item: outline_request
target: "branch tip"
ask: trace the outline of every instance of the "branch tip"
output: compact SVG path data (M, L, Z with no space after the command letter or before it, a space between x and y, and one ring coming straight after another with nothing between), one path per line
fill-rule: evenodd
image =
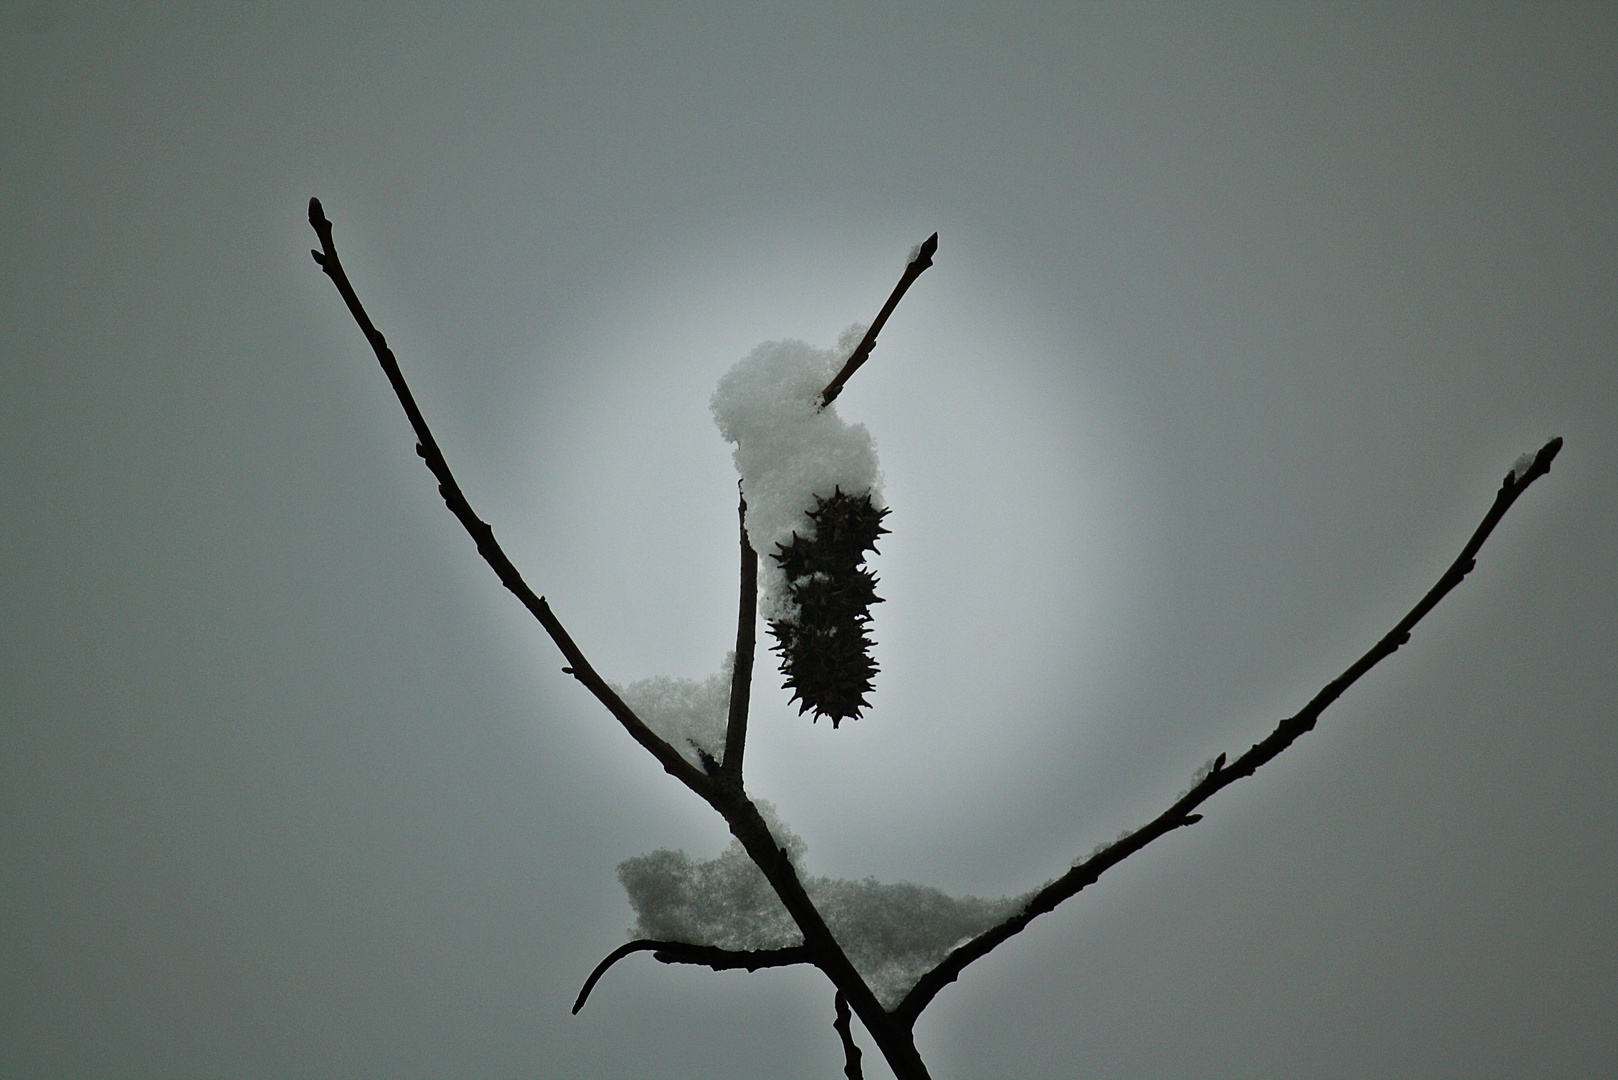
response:
M890 296L838 374L822 391L821 409L827 407L838 397L845 383L868 359L875 345L878 335L900 300L918 277L931 266L938 244L938 233L934 232L929 238L919 245Z
M1560 436L1552 438L1534 454L1530 463L1520 471L1516 465L1507 473L1502 489L1521 488L1540 476L1549 472L1551 463L1559 453L1565 440ZM1522 458L1529 458L1526 452Z
M680 942L649 939L638 939L620 946L597 965L585 982L572 1009L574 1016L580 1011L597 982L618 961L636 952L651 951L656 960L665 964L687 964L710 967L715 971L742 968L751 971L767 967L779 967L813 963L808 946L798 946L768 950L740 951Z
M939 234L935 231L919 246L916 257L911 261L922 263L926 266L930 266L938 248Z

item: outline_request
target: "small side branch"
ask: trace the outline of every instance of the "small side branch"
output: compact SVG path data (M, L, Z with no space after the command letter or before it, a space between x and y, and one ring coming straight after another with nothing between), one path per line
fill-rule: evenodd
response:
M921 978L893 1013L902 1022L913 1023L930 1001L969 965L1018 933L1039 916L1049 912L1091 884L1105 872L1168 833L1202 820L1194 810L1216 792L1259 769L1312 729L1323 712L1365 674L1408 641L1413 628L1474 569L1477 554L1499 522L1525 489L1548 471L1564 440L1557 436L1541 448L1520 476L1515 469L1506 475L1492 505L1456 559L1423 598L1363 656L1323 688L1300 712L1280 722L1274 731L1227 766L1224 753L1213 760L1206 775L1156 819L1074 865L1070 871L1035 894L1020 912L962 945Z
M750 689L756 641L758 574L758 556L749 542L746 527L746 501L744 496L739 499L740 543L740 590L737 633L722 774L740 790L742 783L742 773L750 699Z
M874 347L878 335L899 302L916 279L930 267L938 245L938 235L936 231L918 247L916 254L906 268L890 296L839 373L823 391L821 408L835 401L847 381L868 359Z
M657 758L665 770L703 797L712 786L707 776L683 758L672 746L648 729L592 667L543 598L533 592L497 542L490 526L478 517L453 476L382 333L373 324L345 273L334 244L332 227L318 199L310 199L308 217L322 247L310 255L332 281L369 344L395 392L418 440L416 451L437 480L441 497L474 541L478 551L504 585L539 621L568 661L564 671L578 679L614 715L634 739Z
M636 952L652 951L654 959L666 964L687 964L705 966L715 970L745 969L751 971L769 967L778 967L813 963L807 947L801 946L770 950L739 951L679 942L640 939L625 944L611 953L593 970L581 989L572 1010L575 1015L582 1009L597 982L618 961Z
M833 1027L839 1036L843 1046L845 1055L845 1080L863 1080L863 1074L860 1062L862 1053L852 1037L851 1022L851 1012L844 994L840 990L836 992L834 1001L835 1017Z

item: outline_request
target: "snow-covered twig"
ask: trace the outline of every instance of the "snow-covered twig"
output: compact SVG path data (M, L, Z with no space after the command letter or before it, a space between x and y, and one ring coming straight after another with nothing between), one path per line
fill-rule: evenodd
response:
M924 973L897 1005L889 1007L900 991L878 976L882 1000L856 966L810 895L789 850L745 790L742 771L758 591L759 557L749 540L746 501L741 502L741 590L737 646L728 702L722 761L716 761L718 708L714 701L712 736L695 740L695 763L652 728L597 674L546 603L525 582L459 488L402 375L397 360L363 308L336 255L331 226L317 200L310 199L309 218L322 246L311 254L337 288L387 376L418 438L417 451L439 484L440 494L498 577L544 627L568 661L567 668L663 766L723 817L747 858L757 868L802 936L802 943L778 948L743 949L643 938L616 949L590 974L573 1009L576 1013L607 968L631 953L650 950L660 962L695 964L719 970L807 963L819 968L836 987L837 1030L845 1048L846 1076L859 1080L859 1052L852 1039L849 1012L856 1013L899 1080L926 1080L929 1074L914 1045L913 1024L939 991L973 963L1161 836L1202 819L1195 809L1218 791L1269 762L1315 725L1320 715L1357 680L1408 641L1411 629L1472 571L1483 543L1523 491L1547 471L1563 443L1559 437L1514 463L1480 525L1441 579L1387 635L1293 716L1227 766L1222 753L1194 778L1191 788L1153 821L1097 850L1049 885L1014 901L1015 913L960 944ZM818 408L811 403L818 374L799 403L809 421L824 427L842 424L827 407L872 350L877 334L910 284L932 263L937 234L920 245L889 300L837 376L822 391ZM727 438L741 443L731 395L716 394L716 415ZM853 439L855 464L875 475L862 427ZM772 347L803 352L808 346L788 342ZM775 518L755 507L755 517L778 524ZM719 698L717 684L704 699ZM688 730L675 722L670 731Z
M657 758L664 768L720 813L748 855L764 875L803 934L802 960L819 968L850 1003L901 1080L927 1080L928 1073L915 1048L909 1025L896 1024L851 962L810 899L785 849L777 843L759 810L743 789L739 766L732 777L708 757L700 768L648 727L592 667L542 597L532 591L496 541L491 528L477 516L453 476L382 333L374 326L345 273L333 243L333 230L318 199L310 199L309 220L322 246L310 254L335 285L389 380L418 438L417 452L437 480L445 503L476 543L479 552L501 581L539 621L569 662L564 671L574 676L608 709L632 737ZM922 254L905 273L910 281L921 272ZM896 290L879 319L886 319L903 288Z
M1156 819L1076 863L1068 872L1035 894L1019 913L963 944L919 980L894 1013L900 1021L912 1023L940 990L958 977L962 970L1095 881L1106 871L1171 831L1198 822L1202 816L1191 811L1222 788L1253 773L1314 727L1321 714L1361 677L1407 642L1412 629L1474 568L1478 551L1521 493L1539 477L1547 473L1564 440L1556 436L1526 462L1521 458L1506 475L1488 511L1458 556L1425 596L1363 656L1318 692L1301 711L1281 721L1271 733L1226 767L1224 753L1215 758L1199 781Z

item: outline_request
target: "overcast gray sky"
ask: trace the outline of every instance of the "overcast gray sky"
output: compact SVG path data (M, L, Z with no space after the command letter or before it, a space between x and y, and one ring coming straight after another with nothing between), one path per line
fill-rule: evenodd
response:
M832 1078L841 1067L828 986L811 972L721 973L626 960L572 1018L577 986L632 922L614 867L658 846L716 855L723 825L610 723L443 511L381 372L308 252L307 198L322 197L346 261L479 511L609 679L711 673L734 635L734 471L706 407L717 377L761 340L798 337L822 348L881 305L911 246L938 229L941 249L838 406L876 436L889 500L874 708L836 733L790 711L770 664L758 667L750 786L806 839L813 873L913 881L990 897L1026 890L1165 806L1209 756L1246 749L1393 624L1454 557L1516 455L1562 434L1564 453L1498 531L1472 578L1288 755L1210 802L1204 823L1168 838L968 972L924 1016L917 1038L937 1077L1581 1077L1617 1072L1618 486L1618 6L1387 6L170 4L23 3L0 7L0 605L0 1073L6 1076Z

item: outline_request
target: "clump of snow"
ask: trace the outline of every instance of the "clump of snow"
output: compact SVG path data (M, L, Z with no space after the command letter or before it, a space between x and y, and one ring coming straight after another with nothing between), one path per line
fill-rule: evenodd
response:
M617 873L638 915L634 937L708 945L735 950L777 949L802 943L795 924L764 877L735 840L717 859L698 863L683 851L661 850L624 861Z
M1094 847L1088 855L1074 859L1071 865L1078 866L1102 854L1130 837L1136 830L1127 828L1120 831L1114 840L1101 842ZM1179 797L1183 797L1191 788L1187 788Z
M835 404L821 409L821 394L863 336L865 328L856 324L844 331L835 350L820 350L796 340L763 343L720 379L710 405L723 438L737 445L733 455L747 503L746 523L750 545L760 554L760 607L766 619L794 620L797 613L786 596L786 583L780 566L770 556L795 533L812 538L815 529L806 512L815 506L815 497L829 498L838 490L851 495L870 494L873 506L883 508L874 442L864 424L847 424L837 415Z
M1217 764L1223 755L1209 759L1193 772L1190 784L1176 795L1176 802L1190 793L1193 789L1214 772Z
M646 725L695 765L703 766L699 750L716 761L722 759L727 728L732 677L735 655L732 651L727 656L719 672L701 681L658 676L640 680L623 687L614 686L615 691Z
M861 341L869 327L862 323L854 323L844 329L839 335L836 351L839 358L838 363L839 370L843 362L850 356ZM918 253L921 245L916 245ZM916 256L912 255L911 260Z
M698 864L683 851L660 850L622 862L617 872L639 917L635 933L639 937L695 943L739 950L778 948L802 943L795 925L764 876L735 841L716 859ZM807 845L780 822L773 805L762 799L755 802L771 833L796 866Z
M1028 896L993 899L953 897L936 888L904 882L882 883L871 877L860 881L815 877L806 887L839 943L885 1008L894 1008L924 974L944 959L954 948L1019 912Z
M846 953L886 1009L895 1007L921 977L959 945L1018 912L1029 896L991 900L951 897L938 889L914 884L804 876L803 884ZM699 863L682 851L661 850L623 862L618 873L638 917L632 936L746 950L775 949L802 944L801 934L768 882L735 841L716 859ZM802 840L771 819L772 833L797 863L806 848Z
M1535 452L1525 452L1517 458L1512 467L1510 475L1514 481L1522 478L1535 461L1536 457Z

